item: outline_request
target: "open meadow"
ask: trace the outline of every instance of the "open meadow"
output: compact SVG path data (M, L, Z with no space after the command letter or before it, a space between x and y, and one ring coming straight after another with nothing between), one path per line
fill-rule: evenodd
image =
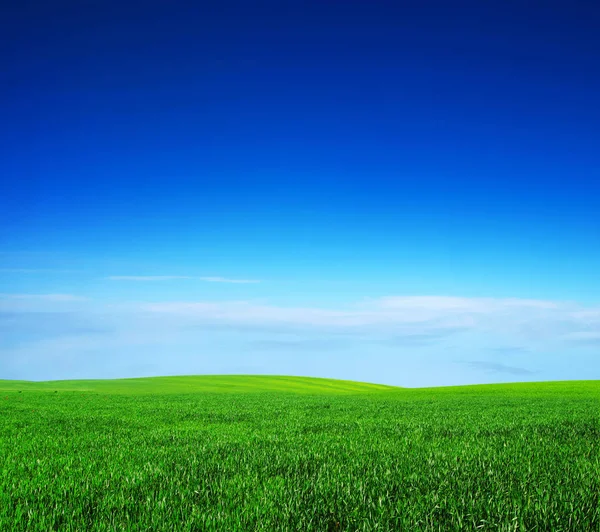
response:
M590 381L405 389L334 380L284 377L210 376L93 381L29 382L0 380L0 531L183 530L316 530L600 530L600 381Z

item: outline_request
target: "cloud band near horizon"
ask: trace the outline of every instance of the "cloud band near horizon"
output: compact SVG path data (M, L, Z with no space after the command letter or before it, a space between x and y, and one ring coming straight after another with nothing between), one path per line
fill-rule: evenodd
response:
M57 377L139 376L141 359L145 373L172 374L175 370L186 373L237 372L242 367L261 373L280 372L344 378L402 385L460 384L518 378L564 378L568 371L582 371L600 347L600 308L585 307L571 302L517 299L463 298L440 296L395 296L365 300L335 309L316 307L285 306L256 301L171 301L110 303L85 299L73 294L2 294L0 300L0 374L14 378L31 378L39 373ZM102 359L114 357L114 368ZM554 370L543 372L551 359ZM567 354L557 359L559 351Z

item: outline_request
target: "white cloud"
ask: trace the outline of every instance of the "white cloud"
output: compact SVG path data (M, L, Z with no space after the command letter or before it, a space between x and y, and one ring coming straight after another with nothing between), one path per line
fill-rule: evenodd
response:
M177 301L105 303L91 301L81 304L81 297L64 294L0 294L0 371L15 378L44 377L65 378L77 370L93 378L114 370L114 376L138 376L144 364L151 364L155 374L229 372L248 365L248 360L257 360L255 371L306 374L382 382L429 385L526 378L533 369L538 379L594 378L600 370L595 349L600 343L600 309L569 303L521 299L459 298L428 296L390 297L368 300L337 308L280 306L259 301Z
M176 328L180 323L189 326L220 324L228 326L259 327L296 327L337 330L386 331L394 334L427 335L440 330L463 331L475 331L488 337L505 338L519 347L529 347L544 342L558 341L563 342L590 340L600 333L600 309L583 307L575 304L540 300L488 298L459 298L439 296L395 296L368 300L336 309L313 307L280 306L257 301L169 301L142 303L101 304L73 294L0 294L0 310L6 312L61 312L67 309L83 309L91 311L166 320Z
M325 325L350 324L356 321L354 314L346 311L334 311L315 308L291 308L263 305L242 301L235 301L231 302L166 302L145 304L141 306L142 310L157 313L174 314L193 318L248 323L263 323L267 324L278 323Z
M600 324L590 325L590 309L586 310L571 303L521 299L459 298L424 296L388 297L370 300L343 309L333 310L314 307L284 307L256 303L249 301L225 302L162 302L142 304L140 308L148 312L175 315L186 319L205 320L249 324L283 324L340 328L364 327L395 328L402 327L411 331L427 333L430 328L478 329L487 333L510 334L526 337L528 331L535 330L538 338L551 336L555 333L575 332L592 328L600 329Z

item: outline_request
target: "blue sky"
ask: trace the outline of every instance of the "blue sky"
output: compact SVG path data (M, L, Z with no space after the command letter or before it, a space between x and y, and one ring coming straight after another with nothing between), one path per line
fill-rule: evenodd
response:
M346 378L409 386L600 377L600 106L599 9L591 3L463 2L380 3L376 2L220 2L216 5L148 2L142 7L110 1L96 4L31 2L12 5L0 25L13 46L0 52L3 65L0 92L6 141L0 162L0 378L45 379L203 373L277 373Z

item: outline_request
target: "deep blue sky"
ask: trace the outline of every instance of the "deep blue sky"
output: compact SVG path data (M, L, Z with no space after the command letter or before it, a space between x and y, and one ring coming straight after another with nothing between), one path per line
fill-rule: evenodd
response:
M596 2L279 2L17 2L3 10L0 85L3 139L0 163L0 292L13 296L65 294L116 304L144 301L257 301L306 308L338 308L371 298L422 296L513 298L566 301L593 308L600 307L600 5ZM213 276L262 281L258 283L218 283L185 279L110 281L108 276ZM303 365L289 371L335 374L333 361L327 370ZM37 338L36 324L24 328L18 341ZM588 318L581 332L598 333ZM213 353L227 352L217 341Z

